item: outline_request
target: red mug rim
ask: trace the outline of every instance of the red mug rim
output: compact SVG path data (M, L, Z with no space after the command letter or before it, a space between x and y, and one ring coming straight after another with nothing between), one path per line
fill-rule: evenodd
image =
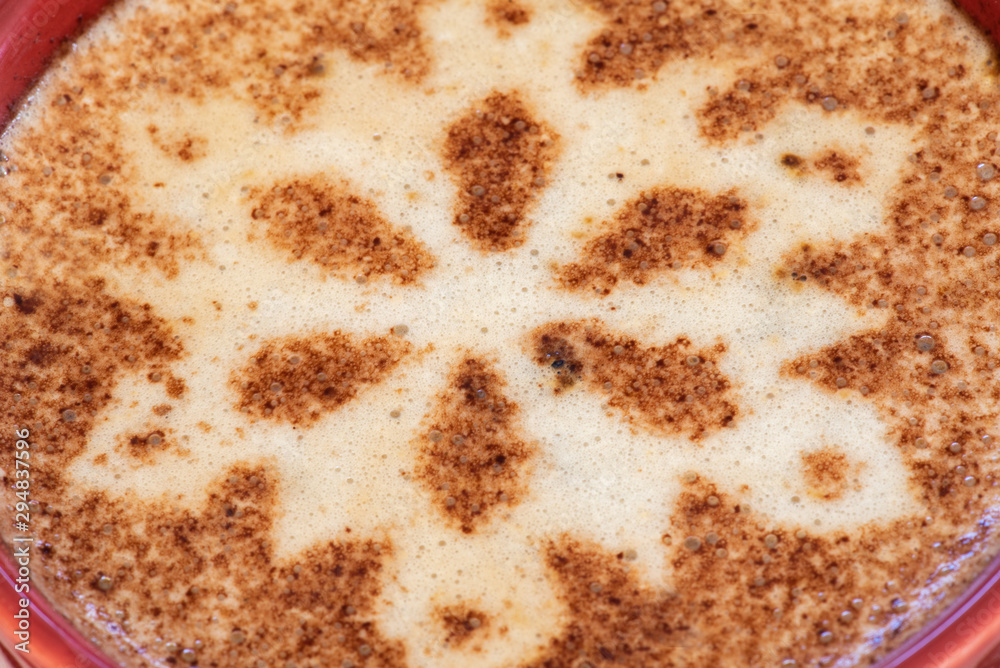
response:
M998 554L965 589L960 596L901 645L876 664L874 668L1000 668L1000 558ZM30 90L31 86L66 41L78 35L107 6L116 0L0 0L0 135ZM7 622L0 623L0 653L19 668L115 668L116 664L89 641L34 588L27 595L31 619L30 654L13 649L18 642L11 621L25 594L16 592L16 566L7 541L0 551L0 613ZM988 35L1000 35L1000 0L958 0Z

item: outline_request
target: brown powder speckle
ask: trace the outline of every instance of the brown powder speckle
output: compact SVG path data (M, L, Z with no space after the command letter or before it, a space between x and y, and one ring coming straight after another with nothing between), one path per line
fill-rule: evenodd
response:
M786 153L781 156L780 162L784 167L795 170L800 170L805 167L805 161L798 155L791 153Z
M167 378L166 384L167 394L170 398L176 399L183 396L186 386L184 380L180 378L172 375Z
M104 281L93 279L78 285L40 279L35 280L36 289L21 296L21 308L0 309L0 376L3 386L0 392L0 414L12 425L41 425L52 451L32 460L32 488L40 496L60 490L64 484L61 466L83 451L87 434L94 424L98 412L111 403L113 389L124 375L142 376L152 368L164 368L181 357L183 348L173 337L169 325L146 304L138 304L107 294Z
M183 262L204 260L204 248L198 235L184 223L161 213L148 210L136 192L138 178L119 139L102 136L94 127L117 128L117 124L102 117L102 113L85 111L69 114L64 107L54 107L55 111L37 126L27 130L21 138L34 159L19 170L20 186L0 189L4 202L4 218L9 224L4 231L4 259L19 268L23 275L68 271L75 275L94 275L103 267L120 263L141 270L153 270L169 278L176 277ZM14 295L18 309L29 314L33 305ZM47 174L43 165L61 165L60 169Z
M481 611L462 606L452 606L438 609L437 616L446 633L445 642L452 647L462 647L474 640L480 640L490 632L490 617Z
M530 21L532 13L531 8L516 0L491 0L487 6L487 23L493 25L501 37L509 36L509 28L513 26L520 26L526 24Z
M846 454L836 447L826 447L817 450L800 453L803 477L806 483L808 494L816 498L827 500L837 499L844 495L847 485L847 477L850 467Z
M433 65L418 12L427 3L420 0L398 0L374 3L351 0L328 2L305 0L296 4L293 11L267 4L228 5L209 2L190 2L181 13L150 11L140 12L123 26L120 34L134 36L94 57L109 63L125 59L131 63L130 80L123 86L100 65L87 75L89 88L115 88L119 95L146 87L197 100L219 90L254 104L265 119L272 120L283 114L297 120L315 106L322 93L317 80L326 74L325 52L338 51L358 62L379 64L383 72L405 83L422 81Z
M587 3L605 19L601 30L589 40L579 59L576 74L580 86L585 89L631 85L655 74L669 62L704 57L721 58L738 54L754 53L770 34L766 29L773 22L767 14L748 11L712 0L695 0L687 2L648 2L636 0L591 0Z
M732 192L720 195L710 195L701 191L662 187L645 192L623 206L612 220L602 224L603 229L610 229L585 244L579 261L560 267L557 278L562 286L574 290L592 290L601 295L609 294L618 283L628 281L641 286L656 276L680 267L701 267L723 261L729 251L729 246L749 232L753 226L747 215L747 204Z
M807 159L792 153L785 153L780 158L780 164L792 174L800 176L817 173L836 184L850 186L862 183L862 177L859 171L860 161L858 157L849 154L842 149L834 149L828 148L821 151Z
M503 509L519 503L526 495L527 468L536 450L521 431L519 406L504 395L505 382L500 372L490 363L467 356L450 372L446 388L438 394L435 406L422 424L420 435L414 442L419 457L415 477L431 493L436 507L465 533L470 533L486 523Z
M590 391L607 397L607 404L623 413L626 419L667 434L684 434L698 441L707 433L730 425L740 413L731 382L716 366L726 349L722 342L705 349L695 348L691 341L682 338L663 346L644 346L637 340L610 332L598 321L553 322L538 328L530 335L529 344L536 363L551 370L557 377L557 393L581 380Z
M983 541L985 528L964 536L948 535L952 527L900 521L883 526L867 525L852 531L817 534L791 526L772 525L702 478L686 485L663 533L664 555L651 556L651 564L665 558L672 568L670 589L652 588L623 560L624 555L570 535L553 538L547 550L548 569L564 608L564 628L535 660L524 664L531 668L592 665L649 666L781 665L822 665L821 658L851 651L860 638L892 628L897 636L915 629L911 619L896 601L906 602L923 589L939 564ZM939 538L943 540L937 553L919 547ZM865 604L861 615L857 602Z
M862 179L858 169L860 162L858 158L850 155L841 150L828 149L820 153L813 161L813 167L835 183L849 185L861 183Z
M307 259L318 265L322 271L347 279L388 277L398 284L413 285L423 273L434 265L434 259L426 247L411 234L393 225L382 216L373 202L358 195L346 181L331 180L321 175L277 183L267 188L257 188L251 192L248 214L254 225L263 228L266 239L294 260Z
M190 453L187 449L179 446L177 435L171 430L153 427L140 434L124 434L119 437L115 447L116 454L128 456L135 463L145 465L153 464L161 453L169 452L176 455L185 456Z
M649 33L653 38L632 56L593 63L583 75L581 85L590 86L603 82L626 86L635 78L628 76L629 59L638 58L657 68L672 60L695 57L726 58L739 54L744 63L725 90L708 89L709 98L698 114L702 133L709 140L726 141L764 129L791 100L814 108L821 113L838 114L845 110L887 123L911 124L918 120L929 129L944 129L935 122L924 123L945 108L961 109L962 83L968 76L968 44L952 31L953 19L898 21L894 19L907 8L896 3L870 3L851 9L848 16L837 6L781 0L770 1L767 11L748 13L731 6L705 0L689 3L664 3L663 27ZM641 22L644 6L621 0L602 4L618 23ZM615 26L603 43L620 35L625 26Z
M201 136L186 134L176 137L165 137L158 127L150 124L147 128L151 140L165 155L178 159L184 162L190 162L205 157L207 153L208 140Z
M128 503L94 492L77 499L53 499L48 510L36 519L50 538L45 558L57 573L49 577L49 588L90 614L86 617L131 635L132 625L121 626L122 619L153 622L178 648L174 654L163 640L145 645L142 660L132 655L129 659L177 665L181 648L196 648L197 666L252 665L257 661L284 666L293 658L300 665L343 666L352 661L382 668L398 668L406 663L401 644L382 635L373 612L380 593L383 565L393 557L391 541L367 538L333 539L314 543L290 563L280 560L268 539L274 525L279 481L268 468L237 465L226 470L208 486L205 507L195 511L156 502ZM207 619L225 619L218 633L206 633ZM344 639L340 642L326 642L327 636ZM135 652L118 645L122 652Z
M494 92L449 126L444 144L445 164L459 189L453 222L473 246L484 251L504 251L521 244L528 222L526 216L536 195L544 188L552 163L558 155L557 144L559 136L544 123L538 120L516 93Z
M295 424L309 424L319 419L322 414L336 409L354 398L367 387L382 382L410 351L410 344L396 336L372 336L364 339L338 331L330 333L316 333L308 336L280 338L268 341L253 356L248 364L234 373L231 382L238 394L237 409L253 417Z

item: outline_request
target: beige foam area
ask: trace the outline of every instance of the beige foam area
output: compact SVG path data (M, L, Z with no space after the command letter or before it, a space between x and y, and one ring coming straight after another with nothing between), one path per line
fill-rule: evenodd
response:
M470 659L460 651L444 651L432 610L466 599L500 619L510 632L486 637L477 666L507 666L559 631L553 592L538 555L546 538L568 532L591 537L612 551L637 550L637 570L652 584L671 586L659 546L683 474L691 470L713 479L774 521L820 532L899 518L916 511L905 468L886 439L887 426L855 391L831 397L807 382L778 377L782 362L883 322L885 313L856 310L814 285L783 282L774 274L780 257L793 245L878 231L887 196L913 144L899 127L879 126L869 135L863 119L790 105L762 134L720 149L700 139L692 112L706 100L705 87L733 80L732 66L691 61L664 72L642 92L632 89L583 96L571 78L580 47L599 23L588 11L554 11L539 2L535 20L504 40L482 21L480 3L451 1L426 10L423 17L440 65L421 85L405 87L335 53L323 79L324 100L296 132L261 122L252 107L218 96L199 102L150 95L123 119L144 207L171 217L201 235L210 261L184 265L174 280L120 266L107 270L112 292L150 304L177 328L187 355L173 370L188 386L182 399L171 399L140 377L125 381L71 472L77 485L197 506L209 481L234 462L264 460L279 473L282 515L272 540L286 560L316 542L351 531L392 537L398 558L384 595L382 631L407 641L413 666L462 666ZM626 423L597 396L579 389L557 396L523 347L527 333L545 322L593 316L651 346L686 336L700 345L722 340L729 348L719 366L735 382L742 413L735 427L714 433L702 443L651 434ZM465 536L446 527L419 486L404 474L414 469L413 439L450 365L467 349L496 361L507 377L509 396L523 407L525 432L538 441L540 454L530 471L529 498L477 535ZM534 221L523 246L502 255L473 252L449 221L455 193L438 150L446 125L491 90L516 90L561 136L562 157L529 217ZM557 290L550 269L571 260L617 208L647 188L667 184L722 192L735 187L749 203L756 228L717 270L684 270L642 286L622 286L606 299ZM348 179L396 225L409 226L439 260L417 288L376 281L364 286L323 276L319 267L290 259L255 231L245 190L304 173ZM267 338L335 330L382 334L403 323L416 350L389 379L307 429L261 421L250 425L238 411L230 376ZM841 448L853 466L848 492L833 502L808 497L798 454L825 446ZM832 147L858 157L865 184L847 188L812 174L794 174L779 163L783 153L807 155ZM117 438L164 428L185 452L167 449L148 467L116 454ZM206 157L184 163L155 147L146 126L152 122L163 136L204 138ZM154 416L154 405L173 404L167 417ZM31 124L31 106L17 123ZM111 463L93 463L104 452Z

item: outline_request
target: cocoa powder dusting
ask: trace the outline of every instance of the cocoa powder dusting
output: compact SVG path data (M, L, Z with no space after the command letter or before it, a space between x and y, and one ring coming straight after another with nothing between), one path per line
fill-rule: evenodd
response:
M564 607L564 629L535 660L521 664L533 668L615 665L627 666L794 665L822 665L826 657L848 658L864 636L879 634L884 644L915 630L909 603L933 588L941 573L936 567L962 558L990 532L984 527L959 538L950 522L897 521L885 526L867 525L852 533L826 532L822 534L774 524L722 492L714 483L701 479L686 484L661 538L665 554L635 555L653 568L660 568L664 555L672 570L670 588L659 589L646 584L626 560L624 551L616 553L572 534L554 538L547 548L547 565Z
M335 410L356 397L368 387L383 381L411 350L412 345L396 336L371 336L364 339L339 331L328 333L316 333L306 336L280 338L268 341L255 353L247 365L232 374L231 384L238 394L237 408L250 417L307 426L316 421L325 413Z
M846 454L835 447L825 447L817 450L800 453L803 476L807 485L807 491L810 496L826 500L833 500L842 497L847 489L850 466Z
M536 363L553 371L557 380L557 394L581 380L588 390L605 397L607 405L621 412L627 421L633 421L664 435L682 434L694 441L701 440L706 434L731 425L739 413L731 381L717 369L717 363L727 349L721 342L704 349L695 348L691 341L682 338L663 346L645 346L637 340L610 332L598 321L553 322L530 333L529 344Z
M330 540L309 548L291 563L280 561L269 538L274 524L279 481L264 467L236 466L226 471L209 486L204 507L197 511L173 508L162 502L127 503L100 492L47 505L38 522L47 527L45 550L48 592L92 609L95 623L129 634L134 624L158 628L140 649L148 660L175 666L182 661L202 666L251 665L255 662L342 665L353 664L396 668L405 665L404 651L399 642L382 637L376 627L373 609L380 593L383 564L393 556L390 542L368 539Z
M0 309L0 347L0 376L3 386L0 396L0 413L10 425L41 425L50 448L32 460L32 486L43 499L60 492L66 485L61 468L83 451L87 436L101 412L114 401L113 390L123 376L142 375L145 370L167 366L182 357L183 347L171 337L169 325L147 305L121 300L107 293L104 281L91 278L80 284L38 279L31 294L4 292L4 298L13 298L17 307Z
M432 496L434 505L464 533L471 533L483 526L505 509L520 503L527 494L528 467L535 453L535 447L522 432L520 424L520 407L504 395L505 379L492 363L467 356L451 370L446 388L438 394L434 407L421 424L420 436L412 442L419 455L414 477Z
M487 6L487 23L493 25L501 37L508 37L510 33L510 27L521 26L528 23L531 19L532 11L530 7L516 0L492 0Z
M807 175L815 172L836 184L851 186L863 183L863 179L859 169L861 163L860 159L847 153L842 149L832 149L828 148L807 159L792 153L782 154L780 161L781 165L794 174L800 176Z
M828 149L812 160L814 167L835 183L846 185L858 184L862 182L862 177L858 170L860 160L840 150Z
M445 642L449 645L456 648L463 647L482 638L491 632L491 623L490 617L481 611L464 606L451 606L438 609L437 614L441 624L446 631Z
M139 434L123 435L118 438L115 447L116 454L131 458L133 465L150 465L157 461L160 454L168 451L178 456L185 456L190 453L187 448L180 447L177 436L173 431L154 424Z
M723 260L731 245L754 229L748 217L746 203L733 192L718 195L667 186L644 192L624 205L615 215L614 220L602 223L602 228L611 230L587 242L582 251L580 260L559 269L557 279L563 287L574 290L591 290L602 296L609 294L618 283L627 281L641 286L656 276L683 267L703 267Z
M459 189L453 222L474 247L483 251L505 251L521 244L529 222L525 218L534 200L544 187L553 162L558 154L557 144L559 137L548 125L536 119L516 92L506 93L494 92L449 126L443 145L445 164Z
M324 271L341 278L358 280L387 276L400 285L414 285L423 273L433 267L434 259L425 245L408 232L394 226L381 215L374 203L356 194L349 183L315 175L251 190L250 195L249 215L255 226L262 227L267 240L294 260L307 259L318 265Z

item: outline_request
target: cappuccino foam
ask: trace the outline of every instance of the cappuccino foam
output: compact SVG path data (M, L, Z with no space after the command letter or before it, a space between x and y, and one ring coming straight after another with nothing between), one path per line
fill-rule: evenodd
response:
M944 607L994 554L997 314L994 208L997 104L985 39L946 3L662 3L378 3L148 3L125 1L107 12L37 86L2 138L3 422L32 429L38 582L60 610L125 665L440 666L752 665L790 660L845 666L884 655Z

